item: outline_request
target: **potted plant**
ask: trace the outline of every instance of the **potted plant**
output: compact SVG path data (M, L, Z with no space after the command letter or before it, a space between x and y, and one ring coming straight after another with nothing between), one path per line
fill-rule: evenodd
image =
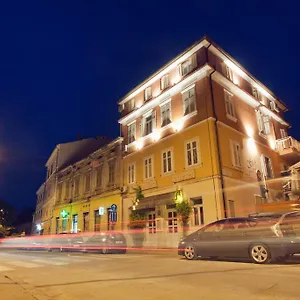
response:
M177 190L175 200L177 214L182 224L183 232L183 234L184 238L187 234L188 230L188 224L190 216L192 212L192 207L188 200L184 199L183 199L182 195L181 197L178 196L179 192Z

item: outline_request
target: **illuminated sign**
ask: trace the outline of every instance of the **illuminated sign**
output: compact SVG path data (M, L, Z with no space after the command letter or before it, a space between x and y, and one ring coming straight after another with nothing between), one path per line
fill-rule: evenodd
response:
M104 215L105 211L104 207L99 207L99 215L102 216Z
M62 210L60 213L63 218L66 218L69 214L66 210Z

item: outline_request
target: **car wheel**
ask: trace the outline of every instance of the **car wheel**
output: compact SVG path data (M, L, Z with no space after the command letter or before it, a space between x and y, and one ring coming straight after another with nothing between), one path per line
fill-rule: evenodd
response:
M186 259L190 260L194 260L198 258L195 247L192 245L187 245L184 250L184 255Z
M265 264L271 261L271 254L269 249L266 245L258 243L258 244L251 245L250 248L249 253L250 251L250 256L253 262L259 264Z

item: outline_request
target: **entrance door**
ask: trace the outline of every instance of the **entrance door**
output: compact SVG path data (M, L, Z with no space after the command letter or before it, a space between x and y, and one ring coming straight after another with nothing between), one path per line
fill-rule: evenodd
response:
M83 212L83 231L85 232L89 231L89 212L85 212L84 214Z
M95 210L94 213L94 231L96 232L100 232L101 230L101 217L99 213L99 210Z
M73 233L77 233L78 231L78 214L74 214L76 215L73 215L72 224L72 231Z
M59 217L56 217L55 233L58 234L59 232Z

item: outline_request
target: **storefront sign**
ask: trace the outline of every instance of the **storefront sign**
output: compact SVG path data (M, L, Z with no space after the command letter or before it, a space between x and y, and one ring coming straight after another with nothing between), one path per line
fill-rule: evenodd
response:
M102 216L103 216L105 211L104 207L99 207L99 215Z

